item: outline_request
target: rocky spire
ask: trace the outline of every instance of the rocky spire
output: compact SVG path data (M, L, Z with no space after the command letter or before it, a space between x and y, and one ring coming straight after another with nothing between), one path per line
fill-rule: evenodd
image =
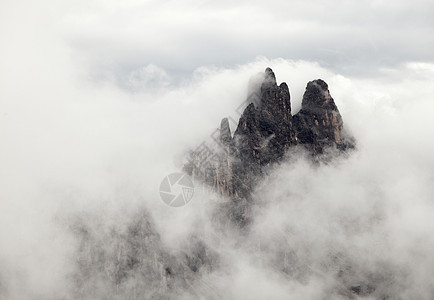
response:
M228 145L230 144L232 139L231 134L228 118L223 118L221 122L220 129L220 142L224 145Z
M283 155L285 151L290 145L295 143L295 133L292 124L290 97L288 86L284 83L277 85L275 75L271 69L267 68L265 72L265 76L261 86L261 99L257 108L252 103L246 108L241 117L234 135L234 138L239 142L240 158L243 160L253 160L259 166L267 165L280 159Z
M297 143L308 146L316 154L322 154L325 146L335 146L340 149L344 150L349 147L353 147L353 143L352 139L346 136L343 130L343 121L340 113L328 89L328 85L321 79L317 79L308 83L303 97L301 110L293 117L297 138Z
M288 149L298 145L305 147L315 156L321 155L326 147L336 147L341 150L353 147L353 140L344 135L342 118L325 82L321 78L308 83L303 97L301 110L293 117L291 113L290 91L286 83L277 84L276 77L271 69L267 67L260 88L260 99L248 104L240 118L232 138L228 120L226 117L221 121L219 142L225 151L219 151L219 158L212 163L207 164L207 169L200 172L195 171L199 164L194 164L194 152L192 165L185 168L191 174L203 174L201 180L209 184L221 194L233 200L234 206L228 207L228 213L238 223L242 225L248 222L248 212L249 207L246 203L252 202L251 195L256 185L268 168L277 162L281 161Z

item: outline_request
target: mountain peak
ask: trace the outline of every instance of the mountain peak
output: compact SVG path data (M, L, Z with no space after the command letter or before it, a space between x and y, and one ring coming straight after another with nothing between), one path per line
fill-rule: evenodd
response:
M274 73L271 68L267 67L265 71L264 78L261 87L261 92L263 92L265 90L272 89L277 87L276 78L275 74Z
M302 107L305 109L322 107L323 108L328 108L332 109L337 110L337 108L332 97L331 98L327 83L321 79L311 81L307 83L305 94L304 92L302 103Z
M223 118L221 122L220 129L220 142L223 144L229 144L231 140L231 132L228 118Z
M276 79L275 75L273 71L270 67L267 67L265 70L265 79L271 79L275 81Z
M287 83L277 84L275 75L271 68L266 68L264 78L261 84L260 97L258 103L250 103L243 112L240 118L232 139L227 117L222 120L220 126L220 142L225 149L214 164L207 164L207 170L196 170L201 165L195 163L195 153L186 170L190 170L189 175L202 174L200 179L208 183L217 191L239 204L241 200L249 202L256 184L273 164L280 162L291 148L297 146L306 148L314 157L322 156L326 147L335 147L342 151L354 147L354 140L344 134L342 118L336 105L329 92L327 83L319 78L308 83L302 101L302 108L295 116L291 114L290 92ZM243 208L238 207L229 211L233 217L233 221L244 227L248 222L248 205Z

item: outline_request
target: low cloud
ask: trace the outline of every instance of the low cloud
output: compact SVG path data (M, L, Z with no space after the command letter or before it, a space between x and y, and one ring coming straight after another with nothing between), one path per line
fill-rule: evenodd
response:
M117 72L104 62L91 71L81 64L86 60L51 31L44 33L45 24L29 29L22 23L16 37L2 32L10 42L1 50L0 131L0 186L0 296L11 299L69 298L77 292L73 274L77 275L80 241L74 226L80 223L98 238L107 238L103 243L88 244L116 256L116 245L123 244L138 211L146 210L159 238L154 250L165 249L176 259L188 250L192 232L199 236L218 254L222 268L205 272L193 286L196 296L234 298L240 297L316 299L342 290L341 283L367 290L370 281L379 283L375 295L388 294L403 298L431 299L434 292L430 281L434 264L429 251L433 248L433 191L432 185L434 164L433 121L430 114L433 110L432 63L404 61L391 67L376 69L376 77L371 79L341 74L317 62L257 57L233 67L210 67L209 57L185 68L194 71L176 79L166 65L157 61L134 64L136 71ZM168 208L159 198L158 187L164 176L181 168L186 151L198 145L216 129L222 117L236 115L236 109L247 97L249 79L268 67L274 68L278 82L288 82L294 113L299 109L304 88L309 80L321 78L327 82L347 128L358 140L358 150L329 164L313 165L300 154L292 154L257 188L255 196L258 202L251 233L244 237L231 232L220 235L209 221L214 209L207 200L221 199L209 192L197 193L188 205L179 209ZM100 81L92 77L104 69L110 74ZM126 298L130 291L125 284L117 296ZM27 39L29 30L38 33L38 39ZM286 261L275 261L282 253ZM72 15L66 27L75 22ZM111 260L106 258L110 275ZM339 270L348 267L340 278ZM120 81L131 87L120 87ZM188 291L179 295L192 296ZM13 24L10 17L5 24Z

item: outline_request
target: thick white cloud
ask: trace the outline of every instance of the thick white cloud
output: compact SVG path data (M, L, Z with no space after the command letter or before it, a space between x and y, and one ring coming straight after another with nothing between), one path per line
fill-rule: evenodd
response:
M318 77L327 81L347 127L357 139L359 150L348 159L316 169L303 160L283 165L258 194L271 202L258 215L258 231L248 243L264 238L279 227L300 252L311 246L319 246L304 259L316 258L321 263L334 243L346 248L348 256L358 253L373 264L383 252L386 264L402 266L412 279L403 290L429 300L433 288L424 279L432 277L432 218L433 123L433 85L431 3L419 1L408 3L374 1L363 5L339 1L310 3L277 1L264 4L193 1L162 1L24 2L1 3L0 97L0 294L18 298L43 298L67 294L68 275L73 269L75 242L68 232L68 218L73 214L100 211L101 220L111 220L110 211L126 223L136 209L144 205L151 209L164 242L175 248L197 223L207 209L207 201L195 197L189 206L175 211L166 207L158 197L159 182L167 173L177 170L185 150L198 144L209 136L224 116L237 116L235 110L245 98L250 77L270 66L276 73L278 82L287 81L291 90L293 109L298 110L306 82ZM311 276L308 286L295 282L287 283L275 270L251 265L256 258L247 248L239 250L247 256L238 262L231 253L239 251L229 246L227 260L234 263L227 278L215 273L209 275L217 290L237 298L254 283L262 282L252 295L283 297L289 294L314 299L331 285L321 276ZM360 78L360 65L365 65L374 78ZM286 58L313 60L320 63Z

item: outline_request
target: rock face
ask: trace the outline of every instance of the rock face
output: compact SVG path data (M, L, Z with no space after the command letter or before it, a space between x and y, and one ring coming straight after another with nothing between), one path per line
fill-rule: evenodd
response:
M256 166L264 166L277 161L281 159L288 148L292 145L296 145L296 136L292 121L290 97L288 86L284 83L277 85L275 75L271 69L267 68L265 72L265 78L261 86L261 101L257 107L252 103L248 105L241 117L234 135L235 145L239 158L246 163L251 163Z
M323 153L324 147L335 145L338 149L345 150L354 147L354 142L351 138L346 136L343 130L343 121L338 109L328 89L328 85L321 79L317 79L308 83L303 97L301 110L294 116L294 122L298 143L307 145L317 154Z
M174 298L174 296L167 296L177 291L186 289L190 286L197 268L193 272L189 256L197 257L210 265L204 254L198 255L196 248L198 243L191 243L193 250L185 254L185 259L180 259L172 254L168 250L162 243L159 235L154 227L152 217L145 211L140 211L125 227L114 224L104 229L92 221L98 218L93 215L91 219L80 217L73 221L71 228L77 239L78 245L76 256L77 265L72 276L74 287L71 299L124 299L124 295L129 295L128 299L165 299Z
M347 136L344 131L342 118L325 82L321 78L308 83L303 97L301 110L293 116L291 112L291 106L289 89L286 83L277 84L275 75L271 69L267 67L260 89L260 99L247 105L239 120L236 130L232 136L227 118L223 119L220 126L219 150L212 155L212 159L205 159L202 151L193 152L189 162L184 169L192 176L207 183L222 195L231 199L231 203L227 209L227 215L232 216L233 221L242 226L248 223L248 205L251 201L251 194L257 182L272 165L282 160L286 152L292 147L304 147L315 157L322 155L327 147L335 147L342 151L355 147L353 139Z

